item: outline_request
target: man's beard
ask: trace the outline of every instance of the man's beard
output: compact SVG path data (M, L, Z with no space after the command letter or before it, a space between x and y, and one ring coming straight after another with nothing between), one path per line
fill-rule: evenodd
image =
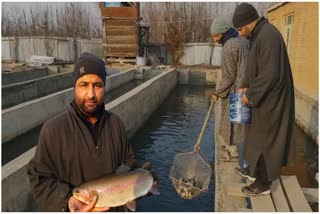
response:
M224 35L224 33L220 40L217 41L218 44L222 44L223 43Z
M78 106L80 110L85 116L92 117L97 116L99 113L103 104L104 103L98 103L98 101L94 99L91 101L96 102L96 106L93 108L88 108L85 104L86 101L84 101L77 103Z

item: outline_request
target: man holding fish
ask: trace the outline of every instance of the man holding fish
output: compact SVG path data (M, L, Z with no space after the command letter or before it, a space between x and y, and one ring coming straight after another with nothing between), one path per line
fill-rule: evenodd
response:
M149 171L143 169L135 170L128 173L129 168L134 162L134 154L131 146L127 141L125 128L119 117L110 112L106 111L103 101L105 90L106 71L104 62L95 55L83 52L74 67L74 99L67 110L44 123L39 138L35 155L29 163L27 172L29 177L32 191L36 201L41 211L81 211L85 212L92 211L126 211L125 204L132 209L135 209L135 199L144 195L151 191L155 183ZM125 197L121 197L122 201L110 202L117 199L108 196L106 190L102 196L100 191L107 189L115 191L119 189L122 185L126 185L126 191L130 189L131 193L124 192ZM142 186L147 186L145 190L140 188L139 193L131 191ZM101 204L103 197L108 198L109 202ZM81 188L85 184L91 181L90 185ZM119 193L111 192L115 197ZM117 176L115 171L120 172Z

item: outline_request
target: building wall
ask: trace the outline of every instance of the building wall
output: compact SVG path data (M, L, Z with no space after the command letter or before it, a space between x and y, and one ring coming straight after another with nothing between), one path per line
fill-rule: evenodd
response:
M268 13L269 21L275 25L285 39L285 16L294 12L294 22L292 30L289 56L294 78L295 88L306 93L313 98L317 100L318 94L318 19L318 3L316 2L303 3L295 2L287 3L274 10L273 10Z
M290 14L294 13L294 22L292 26L291 41L289 45L289 55L295 86L295 115L296 123L303 129L305 133L312 137L315 142L318 135L318 54L318 3L306 3L290 2L283 5L274 10L268 12L269 21L277 27L282 34L286 42L285 23L285 17Z

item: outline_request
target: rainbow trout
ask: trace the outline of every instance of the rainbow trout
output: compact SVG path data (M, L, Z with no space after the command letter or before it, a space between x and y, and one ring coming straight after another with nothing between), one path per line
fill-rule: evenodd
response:
M104 176L84 183L79 186L73 190L73 196L80 201L84 203L89 204L93 197L97 195L96 207L116 207L120 206L125 205L131 210L135 211L135 202L134 200L149 193L150 192L154 194L160 194L153 186L154 179L149 170L139 168L129 172L118 172L117 174L109 175ZM90 193L90 197L87 197L80 192L86 190Z

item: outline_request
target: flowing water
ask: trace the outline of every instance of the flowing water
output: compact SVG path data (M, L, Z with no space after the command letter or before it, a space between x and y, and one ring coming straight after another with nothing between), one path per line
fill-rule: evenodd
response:
M177 194L169 178L170 169L175 155L180 152L191 150L196 142L210 104L209 99L209 95L213 93L213 88L198 86L186 86L178 85L146 123L136 134L130 141L134 148L138 161L150 161L153 167L152 168L159 180L158 189L161 195L145 197L137 201L137 211L160 211L164 212L169 211L182 211L197 212L214 211L214 176L212 175L208 192L203 193L197 198L190 200L184 200ZM211 165L213 165L214 153L214 113L212 111L201 146L201 153Z

